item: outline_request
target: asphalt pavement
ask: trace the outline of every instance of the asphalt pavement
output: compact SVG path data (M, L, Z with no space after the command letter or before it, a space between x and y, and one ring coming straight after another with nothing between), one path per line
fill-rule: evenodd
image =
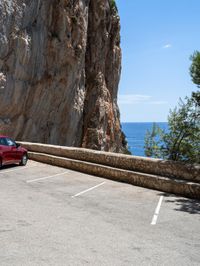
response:
M32 161L29 161L26 167L16 166L4 167L0 172L0 266L39 266L92 265L120 266L129 265L164 265L169 266L200 265L200 201L184 198L109 180L77 172Z

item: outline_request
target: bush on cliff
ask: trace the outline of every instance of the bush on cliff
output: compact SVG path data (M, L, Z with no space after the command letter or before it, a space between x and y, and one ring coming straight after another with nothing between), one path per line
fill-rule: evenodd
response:
M110 3L111 9L114 13L118 13L118 10L115 0L110 0Z

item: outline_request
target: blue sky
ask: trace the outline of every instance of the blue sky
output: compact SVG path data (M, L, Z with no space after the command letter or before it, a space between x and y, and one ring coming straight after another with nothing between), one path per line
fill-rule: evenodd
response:
M170 108L174 108L177 104L180 97L190 96L192 91L196 90L196 86L191 81L189 73L189 67L191 63L189 59L190 55L196 50L200 50L200 0L116 0L121 20L121 43L123 59L122 62L122 71L119 89L118 101L120 109L122 122L152 122L167 121L167 117Z

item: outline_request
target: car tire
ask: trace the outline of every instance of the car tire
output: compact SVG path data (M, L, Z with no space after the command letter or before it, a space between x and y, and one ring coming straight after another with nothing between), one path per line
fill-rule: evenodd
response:
M21 166L25 166L27 164L28 158L27 154L24 154L22 157L20 164Z
M2 159L0 159L0 170L2 167Z

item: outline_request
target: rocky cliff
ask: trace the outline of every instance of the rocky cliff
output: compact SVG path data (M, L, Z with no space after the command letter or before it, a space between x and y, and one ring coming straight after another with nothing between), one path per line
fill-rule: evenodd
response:
M120 74L121 62L120 37L119 38L120 25L114 2L109 0L26 0L0 0L0 133L5 133L16 139L37 142L56 144L70 146L77 146L109 151L124 152L124 138L120 128L119 113L117 102L117 91Z

